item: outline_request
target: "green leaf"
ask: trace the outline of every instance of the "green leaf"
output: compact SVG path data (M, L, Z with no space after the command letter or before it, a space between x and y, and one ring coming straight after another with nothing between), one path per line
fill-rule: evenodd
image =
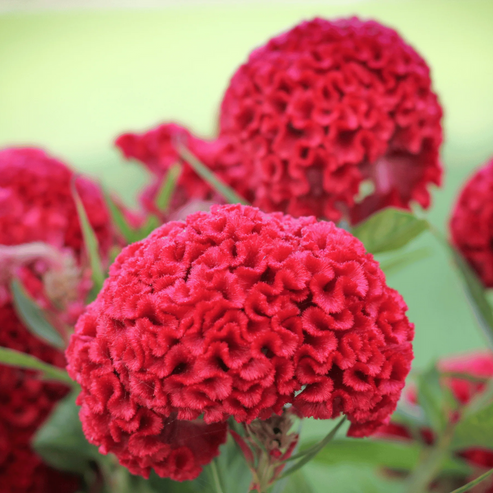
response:
M481 411L490 406L493 402L493 380L490 380L482 392L478 393L468 404L463 414L463 417L468 417L473 415L476 413Z
M178 145L180 155L185 161L189 163L196 173L205 180L208 184L231 204L238 203L246 205L249 205L247 201L240 196L230 187L219 178L203 164L186 148L182 145Z
M442 371L441 374L442 377L450 378L467 381L476 384L484 384L488 383L491 379L491 377L486 377L474 375L468 373L456 371Z
M422 429L431 427L421 407L416 405L408 405L400 402L392 415L392 422L405 426L414 440L418 442L423 442Z
M392 415L392 421L410 427L414 427L419 429L431 426L427 419L421 407L416 405L410 405L400 402L398 403L398 404L396 409Z
M155 229L160 225L160 221L158 217L151 215L148 216L145 224L141 227L135 230L127 221L124 214L119 206L115 203L110 194L106 189L103 189L106 202L114 223L128 244L130 244L141 240L146 237Z
M412 264L421 260L430 257L432 250L426 247L421 248L417 249L411 251L397 254L391 257L384 260L380 260L379 263L381 268L385 273L386 275L393 274Z
M292 474L289 478L285 478L281 480L276 482L273 487L271 493L315 493L303 470L298 470Z
M470 304L477 320L491 348L493 348L493 312L491 306L488 301L485 292L485 288L475 273L459 253L452 247L448 246L455 264L460 274L463 286Z
M209 470L211 474L211 479L214 485L214 492L217 493L223 493L222 483L217 466L216 461L216 459L214 459L210 462L209 466Z
M440 382L440 373L434 364L427 370L419 375L417 383L418 397L418 402L423 410L425 415L433 430L440 434L444 430L448 420L445 413L446 405L446 397Z
M480 476L474 480L459 488L450 493L465 493L469 491L471 491L471 489L485 480L493 474L493 469L490 469L489 471Z
M461 449L469 447L484 447L491 448L493 441L493 401L489 404L476 412L464 416L455 427L452 445L455 449Z
M11 290L16 311L19 317L26 327L36 336L56 348L61 349L65 348L65 342L62 337L47 319L43 311L29 295L25 290L21 283L17 279L13 279L11 283Z
M97 460L101 457L96 447L87 441L82 430L79 414L79 409L75 402L78 391L74 391L60 402L44 424L37 432L33 440L33 448L49 465L61 470L82 473L89 467L90 461Z
M72 193L76 206L79 220L83 235L86 252L90 263L92 274L92 279L94 284L93 289L95 292L99 292L102 287L105 278L99 253L99 247L97 238L88 219L84 206L77 191L74 180L72 183Z
M41 371L43 375L44 379L54 381L61 382L70 386L76 386L75 382L69 377L66 371L46 363L33 356L11 349L0 347L0 363L10 366L33 370Z
M297 454L289 459L287 460L292 460L301 459L284 472L279 478L279 480L284 478L293 473L302 467L307 463L313 459L334 437L341 426L343 425L346 418L345 419L345 415L333 428L326 436L325 438L311 447Z
M181 173L182 169L181 164L174 164L168 171L156 198L156 205L158 209L162 212L166 212L168 208L174 191L176 186L177 181Z
M353 464L357 463L395 470L404 471L413 471L418 463L424 448L417 442L405 442L363 439L357 439L345 439L335 440L328 444L314 459L314 463L328 465L347 463ZM442 472L451 475L466 475L470 473L470 469L464 462L449 456L443 464Z
M135 233L135 241L139 241L145 238L161 224L159 218L151 214L147 219L146 223L139 229Z
M231 492L246 493L249 491L249 486L252 480L252 474L241 451L232 438L228 433L228 438L226 443L220 447L220 455L216 458L218 470L222 483L223 488L225 493Z
M363 242L368 252L375 254L400 249L430 227L428 223L425 219L420 219L408 212L393 208L387 208L372 215L363 223L353 228L353 234Z
M108 208L111 215L112 221L124 238L127 243L133 243L136 239L136 233L133 229L128 223L123 212L113 199L110 193L107 189L103 187L103 192L104 198Z

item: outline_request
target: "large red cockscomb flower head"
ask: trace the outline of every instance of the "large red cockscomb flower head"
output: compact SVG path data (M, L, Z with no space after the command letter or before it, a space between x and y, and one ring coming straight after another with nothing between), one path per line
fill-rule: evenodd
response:
M407 307L399 294L386 285L384 274L359 240L331 223L319 222L313 217L294 218L277 213L267 214L249 206L215 206L207 213L200 212L187 217L186 223L170 222L157 229L147 239L126 248L116 260L100 295L79 320L67 352L69 374L81 384L81 418L86 436L104 452L113 451L133 473L147 474L150 468L179 480L195 476L206 457L196 457L192 445L217 437L216 446L223 438L221 425L231 416L239 422L268 418L289 403L300 416L327 419L345 413L351 422L350 435L366 436L387 420L395 407L411 365L413 329L405 314ZM200 417L206 423L219 423L210 435L182 436L183 458L183 474L167 465L177 444L167 433L167 422L171 419L177 428Z
M452 214L450 225L451 240L454 244L477 273L486 287L493 287L493 158L472 176L461 191Z
M427 64L395 31L376 22L353 18L333 21L318 19L302 23L252 52L247 62L234 74L221 106L221 135L231 137L242 154L245 176L255 196L254 204L267 212L278 210L297 216L307 214L338 220L343 213L349 213L353 222L357 222L377 210L387 206L407 208L412 200L427 208L431 202L427 186L431 183L440 184L442 171L439 161L439 150L442 140L441 118L442 110L433 91ZM366 179L374 190L362 200L355 203L355 197Z
M83 251L83 239L71 190L71 184L75 174L64 163L35 148L7 148L0 151L0 245L15 245L39 241L45 242L57 248L70 248L78 259ZM76 187L86 210L90 222L99 241L100 249L103 256L107 254L112 242L112 231L109 214L100 191L95 184L85 178L79 177L76 182Z

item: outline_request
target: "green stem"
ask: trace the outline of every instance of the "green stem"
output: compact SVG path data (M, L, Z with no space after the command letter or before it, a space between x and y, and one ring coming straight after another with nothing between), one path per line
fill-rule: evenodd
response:
M421 461L415 470L408 478L405 493L423 493L427 491L429 485L441 470L442 465L448 454L453 436L454 428L454 424L449 424L445 429L443 433L438 439L434 446L429 449L423 456Z
M464 380L474 383L483 384L487 383L491 380L487 377L483 377L457 371L445 371L441 372L441 376L451 378L457 379Z
M188 162L197 174L203 179L216 191L231 204L238 203L245 205L249 205L247 201L242 197L238 195L235 191L220 178L214 174L211 170L197 159L179 140L177 143L177 150L180 156L184 161Z
M462 487L458 488L451 493L465 493L469 491L475 486L482 482L493 474L493 469L492 469Z
M130 472L124 467L119 464L115 456L111 455L104 456L100 459L99 464L105 485L108 493L130 493L134 491L131 484L132 480Z
M45 379L48 380L61 382L72 387L76 388L78 387L77 383L70 378L66 370L53 366L44 362L33 356L16 350L0 347L0 363L5 365L27 369L41 371Z
M271 479L272 473L272 469L271 465L270 456L266 453L262 453L258 466L257 470L258 478L258 489L259 493L265 493L267 490Z
M159 211L164 213L168 211L169 205L176 187L176 184L180 175L182 171L182 168L180 164L174 164L168 171L162 184L157 196L156 201L156 205Z
M223 490L221 484L217 467L216 462L217 461L213 460L210 465L214 482L216 493L223 493Z

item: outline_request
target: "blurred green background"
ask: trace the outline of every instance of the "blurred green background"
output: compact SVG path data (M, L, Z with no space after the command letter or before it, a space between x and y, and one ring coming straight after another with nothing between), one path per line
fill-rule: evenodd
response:
M214 136L218 105L230 76L252 48L303 19L318 15L326 17L355 15L374 18L397 29L431 64L435 88L445 109L444 188L435 191L430 220L443 232L456 192L467 176L493 153L493 0L406 0L331 2L232 1L227 3L183 0L181 4L168 5L164 0L160 9L94 10L75 10L32 12L4 12L0 17L0 146L28 144L41 146L121 193L128 204L135 204L135 194L147 178L137 166L123 162L112 146L113 139L123 131L145 129L165 120L176 120L205 136ZM415 368L420 368L441 356L484 346L484 341L459 286L457 277L443 251L430 236L416 241L416 245L433 249L430 257L389 278L389 283L401 291L410 307L410 318L416 323ZM325 491L329 480L336 492L377 492L388 490L365 468L339 467L330 471L312 465L308 471L318 491ZM323 422L307 427L311 436L324 432ZM388 491L398 491L395 485L389 484Z

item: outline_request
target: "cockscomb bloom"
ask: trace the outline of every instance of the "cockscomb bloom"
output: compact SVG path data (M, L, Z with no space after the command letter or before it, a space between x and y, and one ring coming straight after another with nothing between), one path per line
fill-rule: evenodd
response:
M485 390L487 382L493 380L493 356L491 352L475 352L472 353L445 359L438 363L439 368L442 372L455 374L454 376L443 378L444 384L448 387L459 404L466 405ZM456 451L457 455L465 460L472 466L482 469L493 469L493 444L491 449L477 447ZM406 426L396 423L390 423L379 430L380 434L387 438L397 438L407 440L414 440L411 432ZM422 429L421 433L423 440L430 445L434 443L435 439L433 431L429 429ZM415 391L412 387L406 395L406 400L414 405L418 404ZM493 483L491 483L487 490L480 490L486 493L493 493ZM448 417L453 420L458 419L457 412ZM467 477L458 482L457 487L467 481ZM477 377L477 382L467 377ZM441 485L437 481L437 489ZM460 377L461 373L464 377Z
M43 423L58 400L65 396L69 390L63 385L44 382L37 377L34 372L0 365L0 493L71 493L77 491L79 480L74 476L54 470L43 462L41 458L31 449L30 442L36 431ZM19 320L11 304L5 303L0 306L0 346L30 354L46 362L59 367L65 367L65 359L62 352L52 348L32 335Z
M83 298L91 284L87 282L87 263L83 237L72 192L74 184L98 240L102 260L108 259L110 247L116 242L115 231L111 224L109 213L97 184L83 177L79 177L65 164L38 148L7 148L0 151L0 303L7 302L9 297L7 286L14 273L25 282L34 285L37 279L42 281L36 293L32 293L37 300L48 307L50 299L60 306L60 297L67 297L63 312L74 323L83 306Z
M220 133L241 156L245 179L254 198L253 204L268 212L279 210L295 216L310 215L336 220L347 214L353 222L358 222L377 210L389 206L408 209L412 200L427 208L430 204L429 184L440 185L442 170L439 160L439 150L442 140L441 118L442 109L431 87L430 70L423 58L393 30L374 21L364 21L354 18L331 21L318 18L298 25L255 50L233 76L222 103L220 118Z
M471 267L475 270L486 287L493 288L493 159L491 159L470 178L463 188L454 207L450 223L450 230L452 242L462 254Z
M413 357L411 342L415 331L405 314L407 308L400 294L386 285L384 274L359 240L331 223L319 222L313 217L292 218L281 213L266 214L253 207L236 205L214 205L210 213L200 212L188 216L185 222L169 222L154 231L148 238L124 249L110 269L110 276L97 298L79 320L67 352L69 374L82 386L78 402L82 406L80 415L86 437L104 453L113 452L132 473L147 475L152 468L159 474L181 480L197 476L202 465L218 453L211 448L223 441L228 418L247 423L282 413L286 404L301 417L331 419L344 413L351 423L350 436L367 436L388 420L398 400ZM168 422L177 429L199 423L205 434L196 433L189 442L186 433L169 434ZM181 467L174 455L179 450ZM199 445L207 439L209 449ZM197 456L193 447L205 453Z
M0 245L16 245L38 241L42 241L60 249L68 248L80 259L84 248L82 232L77 217L75 203L72 196L71 185L75 175L73 171L60 161L50 156L40 149L32 148L10 148L0 150ZM83 177L78 177L75 183L76 188L86 209L89 221L97 237L102 254L106 256L111 245L113 232L110 223L110 217L99 189L94 183Z
M182 219L189 213L208 209L212 203L223 203L223 198L218 194L196 173L188 162L181 157L179 147L181 145L187 148L197 159L208 167L230 185L243 192L248 192L244 187L243 167L237 152L228 138L221 138L211 141L198 138L182 126L174 123L164 123L144 133L125 133L118 137L115 142L116 146L120 149L126 159L134 159L144 164L151 173L153 177L149 186L144 189L140 196L140 201L144 211L157 215L164 221ZM156 201L163 182L169 170L176 164L182 165L182 169L166 211L162 211L156 206Z
M13 307L10 284L13 277L17 276L31 296L45 308L59 310L62 324L75 319L83 307L82 296L88 292L80 269L83 258L83 239L71 190L74 174L65 164L49 156L41 150L32 148L11 148L0 151L0 346L27 353L55 366L65 367L65 359L62 352L54 349L31 334L19 319ZM57 401L69 391L64 385L42 382L34 372L0 365L0 490L18 493L72 492L77 489L78 481L47 466L31 449L30 441ZM76 186L101 246L102 257L106 256L112 240L112 232L107 211L98 188L88 180L78 178Z

